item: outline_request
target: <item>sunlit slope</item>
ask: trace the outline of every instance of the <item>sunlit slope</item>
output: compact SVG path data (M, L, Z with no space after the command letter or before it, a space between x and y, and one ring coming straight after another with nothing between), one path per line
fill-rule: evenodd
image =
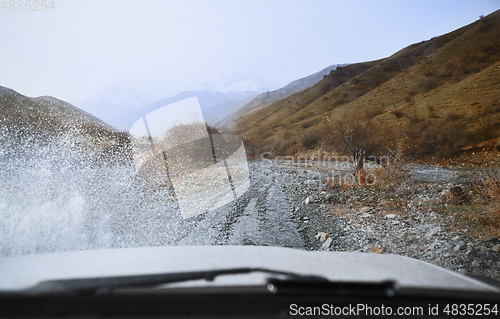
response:
M500 95L499 69L500 53L500 13L498 11L471 24L442 36L408 46L391 56L381 60L349 65L335 70L311 88L299 92L246 115L235 123L236 132L244 137L250 151L271 151L281 155L303 149L322 145L326 147L332 142L328 140L328 126L330 122L352 118L363 118L377 127L378 133L388 140L407 135L415 144L415 152L422 154L440 153L438 147L426 145L425 138L436 138L435 126L454 128L468 133L459 141L446 141L461 146L469 145L476 146L499 136L497 123L500 106L498 99Z
M66 102L47 96L33 98L25 96L5 87L0 87L0 144L5 157L7 153L28 155L31 149L35 153L35 148L49 147L54 144L60 147L61 152L68 150L81 151L90 158L98 156L110 155L124 147L128 140L128 134L116 130L102 121L88 113Z
M248 113L257 110L292 94L310 87L319 82L322 78L341 65L332 65L311 75L310 75L291 82L282 88L260 94L238 109L222 121L221 125L228 129L233 129L233 126L236 120L244 116Z

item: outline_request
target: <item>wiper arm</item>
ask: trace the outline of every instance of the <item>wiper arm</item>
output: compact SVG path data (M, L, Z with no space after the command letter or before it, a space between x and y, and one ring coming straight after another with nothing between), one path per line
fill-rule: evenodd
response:
M208 281L212 281L217 277L223 275L250 274L248 273L260 272L277 275L285 275L286 279L268 278L268 287L271 292L290 293L309 291L328 293L337 292L360 292L379 295L391 296L395 288L395 283L390 281L378 283L338 282L333 282L321 276L309 275L303 275L290 272L279 271L263 268L232 268L228 269L201 271L146 275L123 276L57 280L43 281L23 292L28 293L40 294L53 293L66 293L82 295L92 295L99 291L111 291L115 289L126 288L134 288L149 287L158 285L204 279Z

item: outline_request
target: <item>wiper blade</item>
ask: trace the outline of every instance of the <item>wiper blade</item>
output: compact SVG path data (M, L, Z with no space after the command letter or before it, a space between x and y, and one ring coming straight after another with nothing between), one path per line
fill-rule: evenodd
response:
M232 268L228 269L201 271L146 275L123 276L57 280L43 281L32 287L25 290L24 293L32 294L61 293L66 293L82 295L93 295L100 291L105 291L110 292L116 289L127 288L143 288L172 283L183 282L202 279L209 281L213 281L216 277L224 275L251 274L249 273L261 272L276 275L284 275L287 279L271 278L268 279L268 288L270 292L291 293L309 291L319 293L331 293L336 291L344 293L356 291L371 294L391 296L394 292L395 288L395 283L391 281L376 283L342 282L333 282L321 276L309 275L305 275L263 268Z

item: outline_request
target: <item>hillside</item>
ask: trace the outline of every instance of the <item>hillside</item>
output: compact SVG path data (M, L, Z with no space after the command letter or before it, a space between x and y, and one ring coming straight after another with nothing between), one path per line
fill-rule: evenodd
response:
M81 161L83 156L87 159L101 160L115 153L123 155L125 147L128 143L128 134L120 132L92 115L66 102L47 96L33 98L25 96L5 87L0 87L0 127L2 134L0 134L0 143L2 150L1 154L3 159L17 158L29 156L39 156L44 155L62 158L67 155L72 158L77 155Z
M353 128L364 133L365 139L358 141L371 154L380 153L396 141L405 137L410 148L415 154L423 156L451 156L464 147L498 143L499 132L500 58L500 12L497 11L464 27L444 35L409 46L384 59L338 67L317 84L249 113L235 122L234 126L236 133L244 137L248 150L255 154L266 150L281 155L294 153L301 150L321 147L338 151L348 151L340 141L343 137L340 128L347 132Z
M323 77L341 65L332 65L330 66L310 75L291 82L285 86L279 89L263 93L257 96L241 107L235 112L222 121L221 125L229 129L233 128L232 124L238 119L246 115L246 113L259 109L294 93L308 88L319 82Z

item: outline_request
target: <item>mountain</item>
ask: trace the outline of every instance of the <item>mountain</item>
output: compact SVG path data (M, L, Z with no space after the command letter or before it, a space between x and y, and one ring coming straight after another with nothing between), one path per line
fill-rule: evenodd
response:
M219 91L224 93L229 92L257 92L259 93L268 91L273 89L277 87L276 85L267 81L263 79L259 76L253 73L240 73L227 76L223 76L213 80L203 83L196 85L195 89L198 90Z
M221 125L230 128L232 123L238 118L243 116L247 112L260 108L270 104L293 93L306 89L312 86L321 80L324 76L328 74L339 66L343 66L346 64L339 64L335 65L332 65L313 74L291 82L282 88L272 91L268 91L257 96L247 103L242 106L222 121Z
M68 159L72 158L76 160L93 159L102 159L106 156L125 147L128 143L128 134L120 132L96 117L64 101L48 96L37 97L33 98L25 96L13 90L0 86L0 139L1 150L0 159L17 158L39 156L49 156Z
M233 91L225 92L213 91L196 90L192 91L185 91L170 97L165 98L140 109L132 111L114 118L107 122L117 128L124 131L128 131L135 121L136 121L144 115L166 105L185 99L192 97L197 96L200 104L200 107L206 119L210 118L213 124L214 123L220 120L220 116L227 112L227 108L235 104L228 103L221 107L221 109L214 109L214 111L209 111L210 109L227 101L233 101L237 105L237 101L248 98L250 96L254 96L258 93L251 91L245 91L241 92Z
M208 117L212 123L219 122L227 115L232 112L232 108L237 109L242 105L239 101L244 99L246 103L249 96L255 96L260 93L275 87L275 85L266 81L257 75L252 73L245 74L236 74L217 78L217 79L196 85L194 89L181 92L173 96L165 98L153 103L144 93L138 90L134 90L115 85L106 88L93 97L81 103L79 107L123 131L127 131L134 122L143 115L165 105L187 98L194 96L198 96L203 113L210 108L227 101L225 104L211 111Z
M238 99L229 99L225 101L206 110L204 113L205 120L210 124L220 127L223 126L224 121L234 112L239 109L250 101L257 96L258 92L253 94L250 94L246 97Z
M451 156L466 147L477 147L483 145L499 145L500 102L500 10L450 33L411 45L384 59L338 67L310 88L297 92L238 118L233 126L236 133L243 137L248 150L256 155L266 150L277 154L291 154L298 151L320 147L336 151L343 151L341 143L347 139L358 142L371 153L381 153L402 138L408 146L408 151L420 156ZM363 133L366 139L358 140L347 132Z
M86 100L78 105L82 109L107 122L121 115L137 110L150 104L153 102L146 94L138 90L131 89L116 85L107 87L101 91L95 96Z

